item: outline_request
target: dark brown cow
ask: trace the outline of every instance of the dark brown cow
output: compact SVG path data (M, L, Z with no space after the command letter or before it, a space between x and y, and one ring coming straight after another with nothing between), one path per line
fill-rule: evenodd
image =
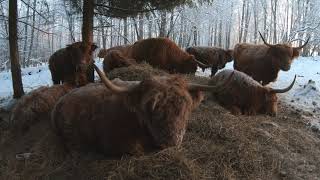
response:
M118 82L115 84L108 80L99 69L95 67L106 87L99 84L93 84L82 87L75 90L62 97L55 107L52 114L53 124L55 130L61 137L68 150L72 149L81 150L95 150L103 153L107 155L119 155L159 150L171 146L180 145L184 136L188 119L192 110L197 107L203 98L202 90L218 90L225 85L211 86L189 84L179 76L155 77L139 82L134 82L127 86L125 82Z
M261 84L266 85L276 80L280 70L287 71L289 70L293 59L299 56L299 51L308 43L309 39L300 47L293 47L287 44L280 44L272 45L267 43L264 39L260 33L261 38L264 42L264 45L257 45L249 44L245 43L237 44L234 49L234 69L241 71L247 74L257 81L263 83Z
M284 93L288 91L293 87L296 77L295 77L293 81L287 88L281 89L274 89L269 87L263 86L249 76L242 72L234 70L224 70L220 72L210 80L209 84L214 85L214 84L224 82L230 74L234 73L233 77L225 90L218 92L214 92L213 95L221 105L230 110L233 114L237 115L239 114L254 115L259 113L262 114L267 114L275 116L277 112L277 93Z
M187 53L180 48L171 40L167 38L150 38L135 42L132 46L128 48L126 56L130 58L136 59L137 62L141 62L145 61L151 65L158 68L167 70L171 73L195 73L197 69L197 64L201 67L208 67L208 66L196 60L194 56Z
M101 49L98 54L99 59L100 58L103 58L107 55L108 51L115 50L121 51L120 52L124 55L122 56L126 56L127 55L127 51L130 46L131 45L123 45L119 46L115 46L108 49Z
M124 56L123 55L119 50L109 50L105 56L104 58L103 65L103 69L105 73L106 74L112 70L116 68L125 67L127 67L131 65L135 65L137 64L135 60L136 59L131 59Z
M56 85L49 87L44 86L34 90L30 92L21 98L14 107L11 113L10 122L14 130L22 133L29 129L33 124L41 120L49 120L51 111L58 100L61 97L75 87L71 85L67 83L61 85Z
M220 69L224 68L226 63L231 62L233 58L233 50L226 50L221 48L213 47L203 47L200 46L196 47L190 47L186 48L186 52L187 52L190 54L194 55L197 60L205 64L210 65L211 69L211 77L215 75L216 72ZM204 71L205 69L205 67L201 69Z
M54 84L58 84L66 82L80 86L84 85L88 83L87 70L89 65L92 61L92 56L93 51L98 47L94 44L86 45L81 42L77 42L70 45L57 51L50 57L49 62L49 68L51 72L52 78Z

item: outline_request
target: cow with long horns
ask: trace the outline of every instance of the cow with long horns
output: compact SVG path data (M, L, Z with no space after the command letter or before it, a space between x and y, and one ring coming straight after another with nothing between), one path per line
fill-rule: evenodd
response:
M294 59L299 56L300 50L307 45L310 38L302 45L298 47L293 47L288 44L278 44L274 45L267 43L261 33L259 32L262 39L265 45L256 45L244 43L237 44L234 48L234 69L241 71L247 74L257 81L263 83L261 84L266 85L273 82L277 79L278 73L281 70L286 71L290 70L291 64Z
M95 150L104 154L114 156L126 154L134 154L159 150L171 146L180 145L184 136L188 119L192 110L197 107L203 98L201 91L217 91L226 86L221 84L214 86L200 85L187 83L182 77L173 75L164 77L154 77L143 81L127 82L122 82L118 79L114 83L107 79L99 69L95 65L95 68L106 87L100 84L91 84L77 89L69 93L60 99L52 113L53 125L54 129L61 138L67 149L80 150Z
M209 84L213 85L218 83L225 82L231 74L235 74L228 84L228 88L223 91L213 93L213 97L224 107L230 110L233 114L237 115L242 114L249 115L262 114L266 114L274 116L277 114L277 93L284 93L288 91L293 87L296 77L296 76L291 84L287 87L283 89L276 89L264 86L259 83L246 74L242 72L234 70L224 70L220 72L210 80Z

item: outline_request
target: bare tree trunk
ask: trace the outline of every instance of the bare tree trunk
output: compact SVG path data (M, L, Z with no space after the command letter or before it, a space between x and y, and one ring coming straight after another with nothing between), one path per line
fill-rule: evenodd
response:
M10 51L11 69L13 88L13 97L15 98L19 98L24 95L23 85L22 82L20 65L19 60L18 44L17 39L17 0L10 0L9 3L9 39Z
M93 42L93 24L94 8L95 2L92 0L84 0L83 3L83 15L82 34L82 40L85 44L89 44ZM93 66L90 66L88 70L88 81L93 82L94 82L94 73Z
M28 36L28 30L29 18L30 10L30 6L27 6L26 19L26 23L24 27L24 45L23 50L22 65L24 67L26 67L27 52ZM30 4L30 0L26 3Z
M138 35L139 39L137 40L140 40L144 38L144 21L143 16L141 13L138 17L139 23L138 21L139 27L139 37Z
M34 10L32 16L32 24L30 41L29 52L28 51L27 65L30 65L30 61L32 49L33 48L34 36L34 28L32 27L35 27L35 16L36 18L35 14L36 10L37 0L34 0L33 2L33 6ZM52 40L53 42L53 37Z
M245 42L247 42L248 33L248 29L250 21L250 17L251 17L249 9L249 1L246 1L246 8L245 23L244 32L243 37L244 35L243 40Z
M167 12L163 11L159 14L161 14L160 17L160 26L159 33L159 37L165 37L166 33L166 28L167 22L166 13Z
M222 47L222 21L220 18L219 23L219 27L218 40L218 46L221 47Z
M125 36L124 40L124 44L128 44L128 25L127 18L125 18L123 19L124 29L124 38Z
M242 42L243 32L244 25L245 19L245 14L246 0L243 0L242 11L240 26L239 31L239 42Z

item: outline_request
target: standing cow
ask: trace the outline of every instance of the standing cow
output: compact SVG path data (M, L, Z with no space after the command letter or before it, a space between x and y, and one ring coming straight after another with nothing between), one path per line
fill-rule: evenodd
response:
M53 124L54 129L61 138L68 149L83 150L94 150L111 156L154 151L171 146L180 145L185 133L188 119L192 110L197 107L203 98L201 91L210 90L217 91L226 85L209 86L194 84L188 84L184 79L179 76L155 77L139 82L128 83L122 82L113 83L103 75L103 73L95 66L98 73L106 87L99 84L90 84L75 90L62 97L55 107L52 114Z
M306 46L310 38L301 46L297 47L293 47L288 44L280 44L272 45L267 43L263 37L260 32L259 32L262 39L265 45L257 45L242 43L235 45L234 50L234 69L241 71L247 74L257 81L263 83L261 84L266 85L276 80L279 70L287 71L289 70L292 62L294 58L298 57L301 49Z
M227 81L227 78L232 74L234 74L227 87L224 91L214 92L213 95L218 102L223 106L231 111L235 115L243 114L248 115L262 114L266 114L274 116L277 114L277 93L284 93L288 91L293 87L296 77L295 77L293 81L287 88L281 89L274 89L269 87L263 86L259 83L246 74L242 72L234 70L224 70L220 72L210 80L209 84L213 85L219 83Z
M221 48L213 47L203 47L200 46L196 47L188 47L186 50L187 53L194 55L197 60L205 64L210 65L211 69L211 77L215 75L216 72L220 69L224 68L226 63L231 62L233 58L233 50L226 50ZM205 70L205 66L201 69L204 71Z
M93 79L88 76L87 72L89 66L92 61L92 54L97 47L95 44L85 44L82 42L77 42L70 45L57 51L50 57L49 62L49 67L52 76L53 84L58 84L66 82L79 86L85 85L88 81L88 79Z

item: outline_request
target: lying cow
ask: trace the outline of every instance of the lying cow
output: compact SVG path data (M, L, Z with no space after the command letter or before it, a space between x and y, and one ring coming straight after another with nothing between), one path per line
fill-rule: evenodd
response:
M53 126L58 135L60 135L67 149L90 150L95 150L103 153L107 155L113 155L133 154L153 151L172 146L180 145L184 136L188 119L192 110L197 107L203 98L201 91L218 91L225 85L210 86L194 84L188 84L185 80L178 76L156 77L145 80L141 82L121 82L113 83L107 79L99 69L95 66L98 73L106 87L99 84L93 84L82 87L75 90L62 97L55 107L52 114Z
M122 51L116 50L112 50L108 51L104 58L103 65L103 69L105 73L106 74L110 72L112 70L116 68L125 67L127 67L131 65L137 65L135 59L131 59L124 56L121 52Z
M41 120L49 120L51 111L58 100L61 97L75 87L67 83L66 83L62 85L54 85L50 87L43 86L30 92L21 98L14 107L11 113L10 119L10 123L15 131L23 133L27 131L32 125Z
M287 44L280 44L272 45L267 43L264 39L260 32L259 32L262 39L265 45L257 45L242 43L235 45L234 50L234 69L241 71L247 74L257 81L263 83L261 84L266 85L272 82L274 82L277 78L279 70L287 71L289 70L292 62L294 58L298 57L301 49L307 45L309 39L301 46L297 47L293 47Z
M98 47L94 44L89 44L87 45L81 42L77 42L70 45L57 51L50 57L49 62L49 67L52 76L53 84L58 84L66 82L80 86L84 85L88 83L88 76L87 71L89 66L92 61L92 56L93 51Z
M171 73L182 73L186 74L191 73L195 73L198 65L205 68L209 66L198 61L194 56L189 54L176 45L176 43L171 40L167 38L150 38L142 40L136 42L132 45L129 48L126 52L127 54L126 56L133 59L136 59L137 62L141 62L145 61L154 67L155 67L169 71Z
M115 50L121 51L120 52L124 55L122 56L126 56L127 55L127 51L130 46L131 45L123 45L119 46L115 46L108 49L101 49L98 54L99 59L100 58L103 58L107 55L108 51Z
M211 69L211 77L215 75L218 70L224 68L226 64L227 63L232 61L233 59L233 50L226 50L221 48L213 47L204 47L198 46L200 47L188 47L186 50L187 53L194 55L197 60L205 64L210 65ZM205 66L201 69L204 71L205 70Z
M225 90L218 92L214 92L213 95L218 102L223 106L231 111L235 115L243 114L248 115L254 115L259 113L263 114L267 114L275 116L277 112L277 93L284 93L288 91L293 87L296 77L295 77L293 81L287 88L281 89L275 89L268 87L263 86L249 76L242 72L234 70L224 70L220 72L210 80L209 84L213 85L219 83L226 81L230 74L234 73L233 77Z

